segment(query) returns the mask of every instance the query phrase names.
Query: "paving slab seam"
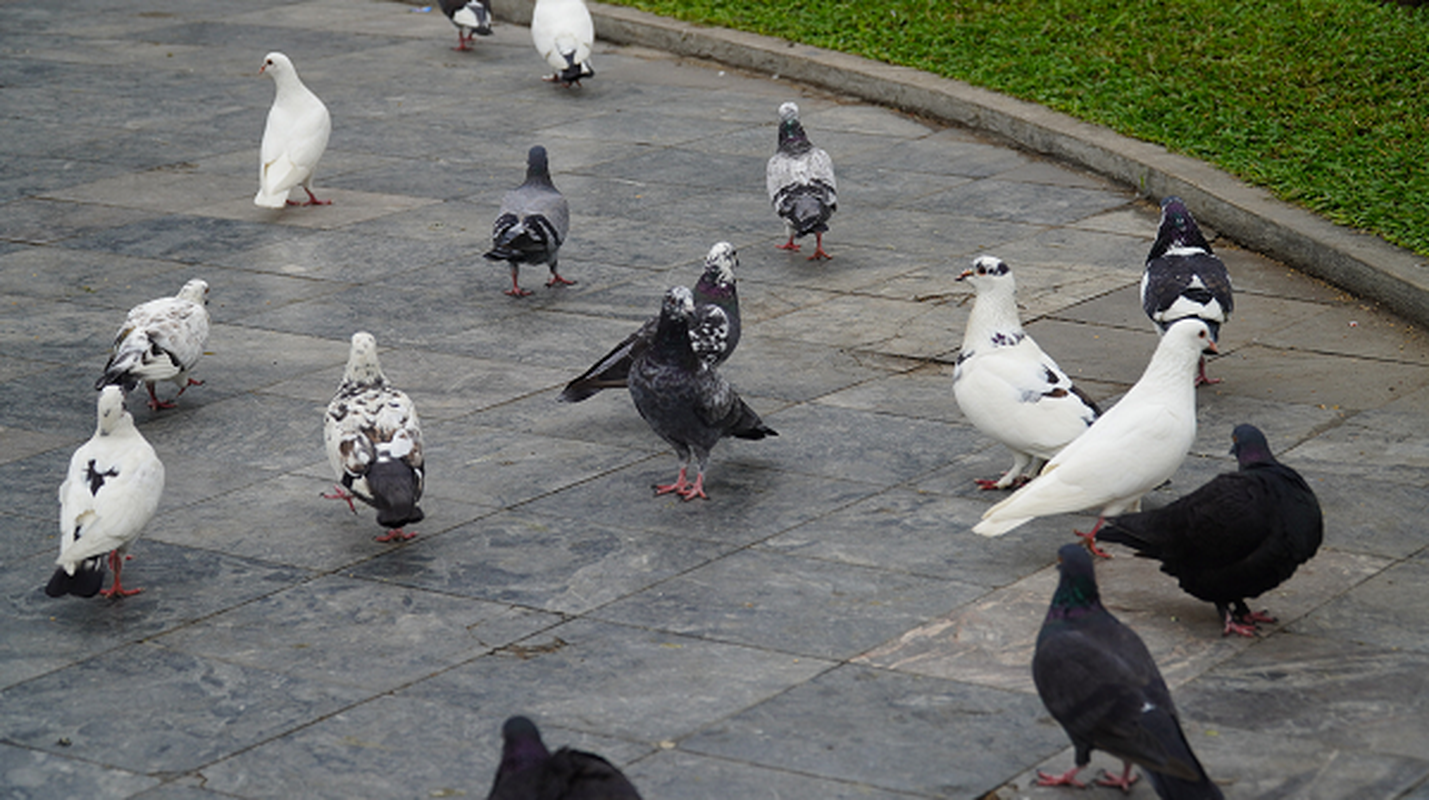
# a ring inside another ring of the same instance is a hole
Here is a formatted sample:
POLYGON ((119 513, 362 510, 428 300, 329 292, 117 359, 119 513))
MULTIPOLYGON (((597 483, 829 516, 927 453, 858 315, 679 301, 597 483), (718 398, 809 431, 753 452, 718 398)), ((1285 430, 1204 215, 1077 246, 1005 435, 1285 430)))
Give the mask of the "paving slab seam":
MULTIPOLYGON (((850 95, 866 101, 922 114, 999 136, 1026 150, 1052 156, 1116 180, 1154 199, 1180 194, 1196 211, 1197 216, 1241 244, 1382 305, 1422 325, 1429 325, 1429 259, 1372 235, 1341 226, 1283 201, 1208 164, 1039 106, 969 84, 907 68, 765 36, 686 23, 629 8, 591 2, 589 6, 598 37, 619 44, 633 44, 717 62, 850 95)), ((529 26, 534 0, 493 0, 493 14, 498 18, 529 26)))

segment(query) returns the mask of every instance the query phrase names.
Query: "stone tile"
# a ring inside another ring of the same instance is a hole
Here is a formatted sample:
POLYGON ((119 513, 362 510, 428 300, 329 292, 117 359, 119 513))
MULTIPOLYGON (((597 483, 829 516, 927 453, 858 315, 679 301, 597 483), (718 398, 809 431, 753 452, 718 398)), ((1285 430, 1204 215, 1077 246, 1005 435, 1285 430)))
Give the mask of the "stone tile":
POLYGON ((1219 385, 1221 392, 1237 392, 1251 398, 1279 402, 1321 405, 1334 409, 1365 410, 1378 408, 1429 384, 1429 372, 1420 366, 1297 350, 1284 350, 1252 343, 1231 353, 1209 361, 1208 371, 1225 382, 1219 385))
POLYGON ((391 278, 421 267, 442 263, 473 254, 469 247, 457 242, 428 243, 384 236, 369 236, 322 231, 290 237, 227 255, 222 261, 232 266, 306 279, 355 283, 391 278))
POLYGON ((257 206, 252 202, 251 185, 241 193, 242 197, 197 206, 188 211, 194 215, 242 222, 276 224, 288 228, 301 228, 330 230, 396 213, 406 212, 438 202, 435 198, 376 193, 328 186, 315 179, 313 183, 314 194, 332 205, 287 208, 275 210, 257 206))
POLYGON ((1027 163, 1027 158, 1016 151, 972 139, 953 129, 945 130, 910 141, 901 142, 880 150, 868 150, 844 156, 834 155, 836 168, 841 164, 866 165, 917 172, 975 178, 984 178, 1009 171, 1027 163))
POLYGON ((111 228, 94 234, 68 239, 63 242, 65 247, 141 257, 196 263, 222 259, 230 254, 273 242, 296 239, 300 235, 285 227, 277 227, 254 221, 227 220, 197 214, 196 210, 187 214, 173 214, 111 228))
POLYGON ((777 767, 772 768, 675 751, 659 752, 628 767, 625 773, 644 795, 672 800, 723 800, 730 797, 817 797, 832 800, 894 800, 908 795, 878 789, 862 782, 846 782, 815 777, 777 767))
POLYGON ((20 242, 36 244, 52 243, 67 238, 96 232, 110 227, 138 221, 152 217, 154 213, 105 205, 60 202, 34 198, 27 198, 7 203, 0 207, 0 238, 20 242))
POLYGON ((1428 648, 1416 628, 1418 620, 1417 610, 1424 607, 1425 596, 1429 594, 1429 583, 1425 582, 1429 569, 1429 562, 1422 557, 1395 564, 1331 601, 1291 626, 1290 632, 1399 650, 1424 652, 1428 648))
POLYGON ((0 774, 6 787, 6 795, 17 800, 24 800, 54 797, 126 797, 160 783, 157 778, 6 744, 0 744, 0 774))
POLYGON ((1109 210, 1127 202, 1129 194, 1099 189, 1029 184, 989 178, 920 199, 918 207, 937 213, 1043 225, 1062 225, 1109 210))
MULTIPOLYGON (((184 282, 176 277, 194 268, 173 261, 123 256, 95 251, 65 249, 61 247, 27 247, 0 257, 0 279, 18 304, 20 296, 48 300, 62 300, 94 305, 105 305, 125 311, 137 303, 124 304, 123 297, 132 292, 136 283, 163 285, 162 294, 175 294, 184 282)), ((125 318, 122 313, 113 319, 113 327, 116 331, 125 318)), ((162 295, 153 293, 136 301, 141 302, 162 295)))
POLYGON ((945 364, 928 364, 911 371, 872 379, 818 398, 817 403, 843 408, 950 423, 966 422, 952 394, 952 366, 945 364))

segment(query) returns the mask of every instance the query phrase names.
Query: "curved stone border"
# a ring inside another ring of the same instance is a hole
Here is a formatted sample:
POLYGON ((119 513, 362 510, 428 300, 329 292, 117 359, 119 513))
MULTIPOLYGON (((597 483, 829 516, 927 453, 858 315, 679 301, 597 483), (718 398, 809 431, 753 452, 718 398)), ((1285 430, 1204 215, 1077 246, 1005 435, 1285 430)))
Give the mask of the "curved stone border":
MULTIPOLYGON (((927 73, 765 36, 689 24, 624 7, 589 3, 599 38, 621 44, 633 44, 771 74, 999 135, 1026 149, 1058 158, 1130 185, 1151 198, 1180 194, 1206 223, 1237 242, 1386 307, 1420 325, 1429 326, 1429 261, 1374 236, 1344 228, 1248 185, 1215 167, 1025 101, 927 73)), ((495 15, 520 24, 529 24, 535 0, 493 0, 495 15)))

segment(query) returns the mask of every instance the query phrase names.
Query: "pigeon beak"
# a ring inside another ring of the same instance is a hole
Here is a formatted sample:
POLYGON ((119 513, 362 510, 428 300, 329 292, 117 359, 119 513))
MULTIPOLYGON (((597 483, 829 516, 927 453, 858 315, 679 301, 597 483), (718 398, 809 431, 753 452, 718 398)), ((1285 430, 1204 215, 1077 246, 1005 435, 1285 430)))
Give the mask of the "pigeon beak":
POLYGON ((1203 351, 1213 354, 1219 354, 1219 351, 1214 341, 1208 341, 1203 351))
POLYGON ((961 281, 973 275, 974 271, 970 269, 962 271, 956 279, 957 281, 961 281))

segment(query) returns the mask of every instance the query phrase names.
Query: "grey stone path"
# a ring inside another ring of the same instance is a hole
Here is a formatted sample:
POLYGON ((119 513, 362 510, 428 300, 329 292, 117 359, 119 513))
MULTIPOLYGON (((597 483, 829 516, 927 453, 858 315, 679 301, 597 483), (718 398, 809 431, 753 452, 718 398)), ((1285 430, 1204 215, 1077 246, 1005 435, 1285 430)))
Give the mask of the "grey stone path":
MULTIPOLYGON (((1016 269, 1029 330, 1098 400, 1111 401, 1138 376, 1157 340, 1136 302, 1136 283, 1155 223, 1155 207, 1129 190, 961 131, 762 77, 632 48, 599 47, 596 78, 574 92, 547 85, 525 29, 507 24, 463 54, 444 18, 390 2, 154 0, 92 3, 23 0, 0 3, 0 301, 0 527, 0 796, 8 798, 483 798, 507 714, 531 714, 552 742, 598 750, 623 766, 648 798, 1113 797, 1116 792, 1027 789, 1031 769, 1067 767, 1071 748, 1030 687, 1031 645, 1054 583, 1053 553, 1088 516, 1046 518, 993 541, 967 530, 993 498, 971 483, 1005 468, 1009 456, 962 420, 949 391, 968 295, 952 278, 976 253, 997 253, 1016 269), (94 381, 124 310, 197 276, 212 284, 210 352, 175 411, 130 408, 168 467, 169 487, 125 575, 148 591, 119 602, 42 595, 57 547, 54 494, 71 451, 94 429, 94 381), (702 504, 651 496, 677 463, 618 391, 572 407, 555 403, 558 388, 656 309, 666 286, 692 283, 706 249, 723 238, 739 247, 746 338, 724 371, 781 436, 718 446, 702 504), (317 497, 329 484, 320 419, 356 329, 376 334, 388 374, 416 399, 426 423, 430 481, 419 539, 378 545, 373 518, 317 497), (316 187, 332 206, 269 212, 253 207, 258 140, 274 87, 255 70, 270 49, 286 51, 335 119, 316 187), (505 271, 480 258, 501 192, 519 181, 529 145, 543 143, 574 215, 561 269, 577 286, 548 290, 527 270, 528 300, 504 297, 505 271), (762 195, 778 103, 798 100, 812 138, 835 156, 842 194, 823 265, 774 249, 783 232, 762 195)), ((1429 575, 1424 518, 1429 511, 1429 342, 1421 329, 1220 240, 1240 294, 1211 373, 1226 382, 1199 391, 1201 433, 1186 466, 1150 502, 1165 502, 1227 468, 1230 428, 1253 421, 1317 489, 1328 519, 1325 548, 1287 584, 1261 600, 1283 620, 1258 641, 1221 639, 1213 609, 1184 595, 1151 565, 1123 555, 1100 568, 1106 602, 1147 640, 1172 685, 1195 749, 1230 797, 1429 798, 1429 575)))

